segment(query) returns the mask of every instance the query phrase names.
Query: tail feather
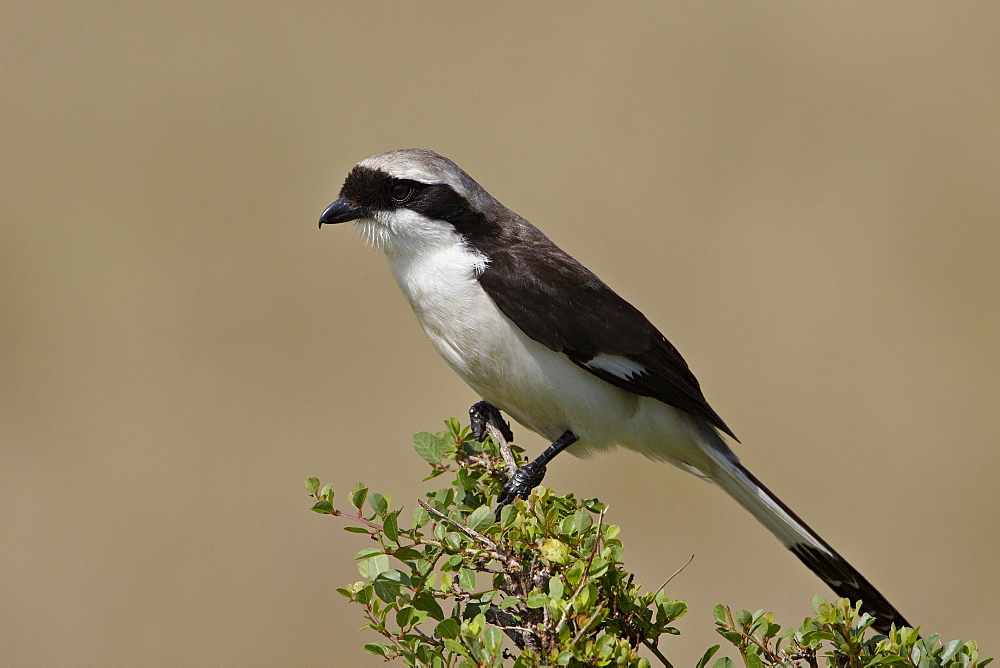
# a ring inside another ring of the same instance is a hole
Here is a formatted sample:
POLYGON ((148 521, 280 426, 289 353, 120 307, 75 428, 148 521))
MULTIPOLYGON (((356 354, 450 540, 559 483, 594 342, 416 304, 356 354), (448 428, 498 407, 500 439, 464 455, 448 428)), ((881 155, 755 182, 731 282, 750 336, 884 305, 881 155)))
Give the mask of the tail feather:
POLYGON ((911 626, 893 605, 863 576, 729 453, 714 458, 718 465, 712 476, 713 480, 754 516, 811 570, 823 580, 838 596, 862 602, 862 610, 875 617, 874 628, 884 633, 888 632, 891 626, 911 626))

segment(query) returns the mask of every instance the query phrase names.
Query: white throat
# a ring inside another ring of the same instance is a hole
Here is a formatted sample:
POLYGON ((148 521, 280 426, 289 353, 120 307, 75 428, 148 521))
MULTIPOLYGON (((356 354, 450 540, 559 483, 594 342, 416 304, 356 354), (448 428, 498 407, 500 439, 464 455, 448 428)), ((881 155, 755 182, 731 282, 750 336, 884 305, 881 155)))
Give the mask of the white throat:
MULTIPOLYGON (((357 220, 355 227, 358 233, 366 243, 381 250, 390 256, 390 261, 395 256, 412 260, 424 255, 439 252, 444 249, 461 248, 471 252, 467 245, 451 224, 444 221, 432 219, 408 209, 398 209, 394 211, 380 211, 375 213, 373 218, 357 220)), ((485 267, 486 259, 475 253, 481 260, 480 274, 485 267)))
POLYGON ((368 220, 359 223, 359 231, 365 239, 385 252, 392 272, 401 291, 409 302, 427 336, 439 353, 464 380, 478 389, 476 380, 482 377, 481 365, 498 354, 494 347, 502 343, 492 339, 490 333, 495 332, 503 316, 479 284, 478 277, 486 268, 488 259, 467 244, 448 222, 434 220, 410 211, 401 210, 383 215, 382 219, 368 220))

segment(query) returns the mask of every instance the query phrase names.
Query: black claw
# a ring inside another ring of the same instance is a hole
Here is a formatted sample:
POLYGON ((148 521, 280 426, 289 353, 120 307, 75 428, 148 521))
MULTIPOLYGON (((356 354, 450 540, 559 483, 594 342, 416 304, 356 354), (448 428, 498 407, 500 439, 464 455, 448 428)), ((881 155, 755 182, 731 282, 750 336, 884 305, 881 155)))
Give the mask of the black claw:
POLYGON ((527 499, 532 489, 541 484, 546 472, 546 467, 535 462, 531 462, 517 469, 514 474, 505 484, 498 497, 497 502, 496 515, 498 522, 503 507, 512 503, 516 498, 527 499))
POLYGON ((499 523, 502 508, 518 498, 527 499, 532 489, 541 484, 546 472, 546 465, 557 455, 579 439, 571 430, 567 430, 533 461, 517 469, 504 486, 498 497, 498 505, 496 511, 496 518, 499 523))
POLYGON ((503 420, 500 410, 492 404, 484 400, 473 405, 469 410, 472 431, 474 439, 482 443, 488 436, 486 428, 488 424, 494 426, 501 434, 507 442, 513 442, 513 435, 508 423, 503 420))

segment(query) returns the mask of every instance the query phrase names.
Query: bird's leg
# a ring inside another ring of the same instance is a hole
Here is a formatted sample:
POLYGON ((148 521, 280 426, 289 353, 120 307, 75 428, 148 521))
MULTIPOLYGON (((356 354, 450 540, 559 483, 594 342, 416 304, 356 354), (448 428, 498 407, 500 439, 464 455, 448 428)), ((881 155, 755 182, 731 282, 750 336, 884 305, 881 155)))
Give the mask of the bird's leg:
POLYGON ((488 401, 482 400, 472 406, 469 411, 473 436, 477 441, 482 442, 488 437, 486 427, 488 423, 496 428, 507 442, 513 442, 513 435, 508 423, 503 420, 500 410, 488 401))
POLYGON ((498 519, 502 508, 517 498, 526 499, 532 489, 540 484, 546 472, 546 465, 557 455, 579 439, 572 431, 566 431, 533 461, 517 469, 514 474, 504 486, 498 498, 498 505, 496 513, 498 519))

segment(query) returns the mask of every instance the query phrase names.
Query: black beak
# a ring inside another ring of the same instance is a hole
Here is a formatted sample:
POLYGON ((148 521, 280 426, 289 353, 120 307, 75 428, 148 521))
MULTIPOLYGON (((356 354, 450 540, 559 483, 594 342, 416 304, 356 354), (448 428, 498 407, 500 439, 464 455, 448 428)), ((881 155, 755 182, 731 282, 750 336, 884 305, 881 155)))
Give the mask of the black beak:
POLYGON ((319 219, 319 225, 320 229, 324 224, 337 224, 359 219, 369 217, 370 211, 365 207, 356 207, 342 197, 333 202, 324 212, 319 219))

